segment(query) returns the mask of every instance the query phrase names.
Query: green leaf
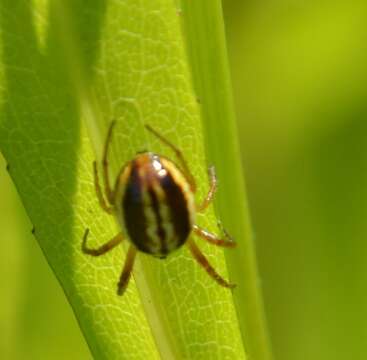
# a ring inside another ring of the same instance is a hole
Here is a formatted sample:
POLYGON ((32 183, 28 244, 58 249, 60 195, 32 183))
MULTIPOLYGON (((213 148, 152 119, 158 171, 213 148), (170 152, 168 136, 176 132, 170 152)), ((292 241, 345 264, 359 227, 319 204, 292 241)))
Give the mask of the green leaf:
MULTIPOLYGON (((181 26, 186 16, 170 0, 110 1, 97 0, 86 3, 80 0, 50 2, 49 9, 42 0, 32 2, 3 0, 0 5, 0 19, 1 33, 0 96, 2 108, 0 120, 0 148, 10 166, 10 173, 29 216, 35 227, 35 235, 66 294, 94 356, 99 359, 143 359, 216 358, 245 359, 244 349, 231 292, 217 285, 193 259, 185 247, 162 262, 139 253, 133 279, 123 297, 116 296, 116 285, 124 260, 124 248, 120 247, 99 258, 91 258, 81 253, 81 241, 85 228, 90 228, 89 244, 96 246, 108 241, 119 229, 112 218, 104 214, 95 196, 92 174, 92 161, 101 158, 102 145, 111 119, 118 120, 110 155, 111 175, 116 176, 121 166, 140 150, 149 150, 174 158, 172 152, 144 130, 144 123, 148 123, 176 144, 183 152, 198 183, 197 200, 203 199, 208 188, 208 184, 200 106, 197 101, 192 70, 186 53, 185 34, 181 26)), ((223 251, 196 238, 197 243, 221 275, 228 278, 223 251)), ((218 232, 213 208, 204 215, 198 215, 197 223, 209 230, 218 232)), ((190 38, 194 42, 206 48, 202 40, 190 38)), ((213 2, 213 11, 219 11, 218 4, 213 2)), ((238 290, 244 281, 238 277, 238 290)), ((255 275, 249 272, 244 278, 255 275)))
POLYGON ((67 358, 75 358, 76 353, 78 359, 90 359, 89 351, 83 339, 70 307, 56 279, 31 232, 32 226, 16 192, 15 188, 6 170, 6 163, 0 153, 0 187, 1 191, 0 214, 6 214, 6 216, 0 216, 1 240, 5 246, 0 254, 0 272, 2 280, 2 295, 0 301, 0 314, 2 335, 0 339, 0 359, 44 359, 63 360, 67 358), (47 287, 47 296, 43 295, 47 287), (52 318, 52 326, 49 325, 52 318))
MULTIPOLYGON (((125 298, 116 297, 115 285, 123 259, 122 250, 118 249, 104 258, 91 260, 81 253, 81 238, 86 226, 91 228, 93 237, 98 237, 103 241, 115 231, 114 222, 102 215, 95 198, 90 165, 94 158, 90 142, 80 122, 79 102, 69 77, 68 67, 55 27, 55 13, 41 12, 42 8, 31 8, 28 2, 1 1, 1 33, 2 37, 1 88, 2 106, 0 128, 0 143, 1 149, 10 167, 10 172, 26 210, 35 228, 35 235, 69 300, 95 357, 103 359, 121 358, 121 354, 127 358, 160 358, 134 282, 129 288, 125 298), (48 22, 43 47, 33 24, 40 18, 48 22)), ((94 20, 94 27, 99 25, 94 20)))

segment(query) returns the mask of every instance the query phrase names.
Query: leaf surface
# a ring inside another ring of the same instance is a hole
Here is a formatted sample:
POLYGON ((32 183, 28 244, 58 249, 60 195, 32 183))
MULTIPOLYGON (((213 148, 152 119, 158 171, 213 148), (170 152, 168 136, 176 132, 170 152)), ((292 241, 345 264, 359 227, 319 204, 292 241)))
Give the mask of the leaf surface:
MULTIPOLYGON (((141 150, 150 150, 174 159, 174 154, 144 130, 144 123, 148 123, 177 145, 183 152, 198 183, 197 201, 201 200, 208 189, 208 184, 200 109, 194 89, 181 26, 180 14, 173 1, 90 1, 87 7, 84 1, 52 2, 49 8, 43 1, 30 2, 5 0, 0 4, 1 32, 0 96, 2 109, 0 116, 0 148, 10 166, 10 173, 29 216, 35 227, 35 235, 50 265, 58 278, 73 309, 94 356, 99 359, 177 359, 184 358, 229 359, 245 357, 231 292, 218 286, 192 258, 185 247, 162 262, 139 253, 133 280, 122 298, 116 295, 116 286, 124 259, 124 246, 120 247, 99 258, 91 258, 81 253, 81 241, 85 228, 90 228, 89 245, 97 246, 109 240, 119 229, 113 218, 105 215, 99 206, 95 195, 92 174, 92 161, 100 158, 105 135, 112 118, 118 121, 110 155, 110 173, 114 178, 123 164, 141 150)), ((196 239, 197 243, 221 275, 228 277, 222 250, 196 239)), ((197 223, 211 231, 218 231, 214 214, 212 208, 203 216, 198 216, 197 223)))

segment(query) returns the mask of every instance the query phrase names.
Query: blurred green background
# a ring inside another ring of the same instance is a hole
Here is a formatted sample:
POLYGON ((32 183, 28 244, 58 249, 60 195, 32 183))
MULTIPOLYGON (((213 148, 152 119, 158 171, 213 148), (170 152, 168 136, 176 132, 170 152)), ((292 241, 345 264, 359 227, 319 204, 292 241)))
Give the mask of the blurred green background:
MULTIPOLYGON (((367 168, 367 42, 367 5, 365 1, 251 1, 223 0, 229 53, 242 151, 266 310, 276 360, 366 359, 367 327, 367 168)), ((0 219, 2 250, 0 254, 1 297, 0 302, 0 359, 91 359, 90 355, 69 307, 31 232, 31 227, 5 169, 5 161, 0 157, 0 219)))

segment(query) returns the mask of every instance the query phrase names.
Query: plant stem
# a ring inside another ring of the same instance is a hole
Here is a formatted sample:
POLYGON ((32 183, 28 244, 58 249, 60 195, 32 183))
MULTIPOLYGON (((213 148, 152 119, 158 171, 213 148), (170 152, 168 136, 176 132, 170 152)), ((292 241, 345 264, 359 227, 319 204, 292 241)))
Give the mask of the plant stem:
POLYGON ((232 281, 239 284, 233 293, 238 318, 245 347, 250 359, 258 360, 268 360, 272 358, 270 344, 267 333, 265 317, 257 270, 256 258, 248 209, 236 127, 235 117, 225 39, 221 4, 221 0, 205 0, 197 1, 181 0, 183 24, 186 32, 186 39, 197 39, 187 43, 188 53, 191 64, 195 89, 200 102, 206 138, 208 160, 215 165, 220 183, 220 188, 217 199, 217 209, 225 225, 234 236, 238 243, 236 251, 226 251, 227 264, 232 281))

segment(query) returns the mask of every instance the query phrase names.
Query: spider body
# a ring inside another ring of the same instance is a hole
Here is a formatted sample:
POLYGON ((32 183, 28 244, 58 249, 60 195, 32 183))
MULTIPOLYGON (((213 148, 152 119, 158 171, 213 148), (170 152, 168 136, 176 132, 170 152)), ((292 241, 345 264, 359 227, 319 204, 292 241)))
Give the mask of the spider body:
POLYGON ((174 152, 179 162, 179 166, 167 158, 151 152, 138 153, 133 159, 124 165, 116 179, 114 189, 110 185, 108 162, 108 150, 115 122, 113 121, 109 128, 104 147, 103 162, 104 194, 101 188, 98 175, 97 162, 93 163, 96 194, 103 209, 108 213, 116 216, 121 227, 122 231, 109 241, 98 248, 89 248, 86 243, 90 229, 85 230, 82 245, 82 251, 88 255, 100 256, 108 252, 122 242, 126 236, 131 241, 117 288, 117 294, 122 295, 128 284, 137 252, 140 251, 159 258, 164 258, 172 252, 186 244, 195 259, 218 284, 224 287, 231 288, 235 286, 222 278, 211 265, 192 239, 192 233, 215 245, 225 247, 234 247, 235 245, 230 236, 224 231, 224 238, 220 238, 216 235, 198 226, 195 222, 196 212, 202 212, 210 205, 216 190, 217 182, 213 167, 209 168, 210 182, 209 192, 200 204, 196 204, 194 195, 196 190, 195 181, 180 150, 174 145, 148 125, 147 129, 174 152))
POLYGON ((195 221, 195 208, 194 197, 187 180, 175 164, 166 158, 150 152, 138 155, 124 167, 117 179, 115 189, 117 189, 116 198, 121 200, 116 203, 117 217, 121 226, 125 229, 131 242, 142 252, 158 257, 163 258, 183 245, 189 236, 195 221))

